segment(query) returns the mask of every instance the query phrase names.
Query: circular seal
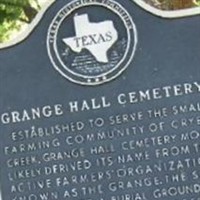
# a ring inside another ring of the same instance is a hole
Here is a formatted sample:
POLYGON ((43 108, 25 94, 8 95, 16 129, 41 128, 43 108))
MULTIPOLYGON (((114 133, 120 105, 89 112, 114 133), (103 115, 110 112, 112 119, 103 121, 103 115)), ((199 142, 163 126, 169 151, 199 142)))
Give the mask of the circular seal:
POLYGON ((137 33, 135 25, 130 15, 120 4, 113 0, 75 0, 64 6, 57 14, 53 20, 48 30, 47 43, 48 54, 55 69, 63 76, 73 82, 84 85, 98 85, 109 81, 117 77, 125 70, 132 60, 137 46, 137 33))

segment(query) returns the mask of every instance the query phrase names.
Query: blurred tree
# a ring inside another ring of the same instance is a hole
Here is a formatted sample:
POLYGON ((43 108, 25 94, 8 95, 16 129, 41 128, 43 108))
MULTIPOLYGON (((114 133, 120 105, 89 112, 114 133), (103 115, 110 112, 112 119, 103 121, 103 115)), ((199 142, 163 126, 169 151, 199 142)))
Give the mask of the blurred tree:
POLYGON ((194 3, 199 6, 200 6, 200 0, 194 0, 194 3))
POLYGON ((176 10, 180 9, 189 8, 195 6, 194 0, 158 0, 161 4, 161 8, 165 10, 176 10))
POLYGON ((37 0, 0 0, 0 42, 2 42, 9 38, 9 34, 11 31, 20 29, 21 24, 24 23, 31 23, 31 22, 34 18, 38 12, 39 6, 39 5, 37 0), (33 3, 35 3, 36 7, 33 6, 33 3))
POLYGON ((200 6, 200 0, 142 0, 153 6, 163 10, 176 10, 181 9, 194 7, 198 5, 200 6))

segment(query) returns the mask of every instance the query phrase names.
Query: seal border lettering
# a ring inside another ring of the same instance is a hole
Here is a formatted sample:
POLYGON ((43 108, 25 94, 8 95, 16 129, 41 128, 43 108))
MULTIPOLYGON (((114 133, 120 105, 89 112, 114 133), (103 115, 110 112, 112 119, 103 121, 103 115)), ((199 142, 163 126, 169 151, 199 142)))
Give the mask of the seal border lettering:
POLYGON ((112 0, 94 0, 89 2, 82 0, 74 0, 67 4, 58 11, 56 15, 53 19, 49 27, 47 37, 47 47, 48 55, 55 69, 64 77, 72 82, 83 85, 93 86, 102 84, 110 81, 114 79, 120 75, 128 66, 132 60, 135 53, 138 41, 137 30, 132 18, 125 8, 119 3, 112 0), (88 6, 94 6, 92 5, 100 6, 104 7, 112 11, 119 16, 122 20, 126 28, 128 36, 128 43, 126 53, 117 65, 112 69, 107 72, 102 73, 101 75, 91 76, 84 75, 78 74, 65 67, 62 62, 58 54, 56 46, 56 42, 57 34, 58 30, 64 19, 77 9, 88 6), (126 16, 123 16, 111 6, 110 7, 109 3, 116 5, 124 12, 126 16), (132 26, 128 26, 128 21, 132 26), (127 17, 127 19, 124 18, 127 17))

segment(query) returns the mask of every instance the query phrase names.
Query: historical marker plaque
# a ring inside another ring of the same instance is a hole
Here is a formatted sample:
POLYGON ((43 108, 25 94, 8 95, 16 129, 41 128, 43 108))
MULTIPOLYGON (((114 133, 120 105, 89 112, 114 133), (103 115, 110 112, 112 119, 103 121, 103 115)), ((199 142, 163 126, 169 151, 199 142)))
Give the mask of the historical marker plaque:
POLYGON ((1 94, 0 109, 1 150, 0 155, 1 166, 0 171, 0 180, 1 200, 158 200, 200 200, 200 104, 199 100, 200 86, 200 36, 199 15, 176 19, 168 19, 157 17, 144 10, 132 1, 112 0, 80 0, 68 1, 57 1, 50 7, 33 33, 25 40, 17 45, 7 48, 1 49, 0 54, 1 61, 0 70, 0 90, 1 94))

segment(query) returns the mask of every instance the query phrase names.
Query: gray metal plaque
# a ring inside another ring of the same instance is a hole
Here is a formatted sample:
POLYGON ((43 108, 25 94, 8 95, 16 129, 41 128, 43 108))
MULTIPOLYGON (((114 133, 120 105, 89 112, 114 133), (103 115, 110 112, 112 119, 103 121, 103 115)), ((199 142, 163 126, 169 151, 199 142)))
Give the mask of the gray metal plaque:
POLYGON ((200 56, 200 15, 172 19, 159 17, 143 9, 131 0, 59 0, 50 6, 38 25, 27 39, 14 46, 0 50, 0 135, 0 182, 1 200, 200 200, 200 56))

